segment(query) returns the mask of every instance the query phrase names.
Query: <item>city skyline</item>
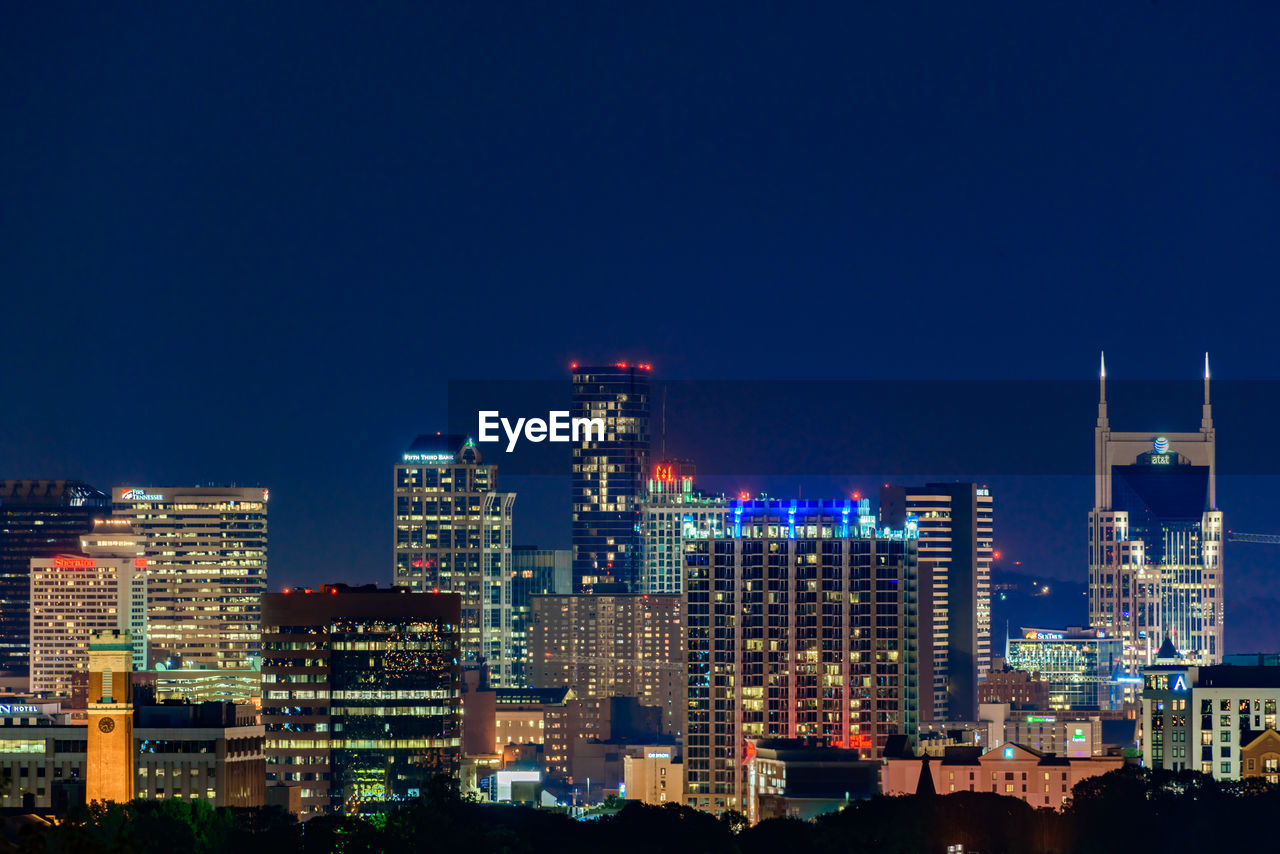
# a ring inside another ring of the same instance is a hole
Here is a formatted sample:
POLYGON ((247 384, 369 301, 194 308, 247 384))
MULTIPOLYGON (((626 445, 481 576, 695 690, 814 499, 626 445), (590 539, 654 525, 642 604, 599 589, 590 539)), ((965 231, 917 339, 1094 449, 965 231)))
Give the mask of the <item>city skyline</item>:
POLYGON ((1203 850, 1266 841, 1256 819, 1280 802, 1279 457, 1267 447, 1280 413, 1276 236, 1280 231, 1280 4, 1132 3, 696 4, 182 4, 111 7, 74 1, 7 9, 0 38, 0 366, 0 797, 7 839, 23 849, 145 851, 175 840, 204 851, 655 848, 745 854, 786 845, 823 853, 1203 850))

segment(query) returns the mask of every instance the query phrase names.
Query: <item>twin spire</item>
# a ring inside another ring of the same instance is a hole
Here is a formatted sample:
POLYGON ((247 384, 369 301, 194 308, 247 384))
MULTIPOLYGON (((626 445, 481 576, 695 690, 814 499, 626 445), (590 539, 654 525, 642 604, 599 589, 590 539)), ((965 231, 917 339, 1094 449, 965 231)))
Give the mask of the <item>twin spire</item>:
MULTIPOLYGON (((1209 355, 1206 351, 1204 363, 1204 400, 1202 408, 1202 415, 1201 432, 1212 430, 1212 420, 1210 396, 1210 378, 1209 355)), ((1105 351, 1100 351, 1100 397, 1098 407, 1098 418, 1097 427, 1109 430, 1106 399, 1106 385, 1105 351)))

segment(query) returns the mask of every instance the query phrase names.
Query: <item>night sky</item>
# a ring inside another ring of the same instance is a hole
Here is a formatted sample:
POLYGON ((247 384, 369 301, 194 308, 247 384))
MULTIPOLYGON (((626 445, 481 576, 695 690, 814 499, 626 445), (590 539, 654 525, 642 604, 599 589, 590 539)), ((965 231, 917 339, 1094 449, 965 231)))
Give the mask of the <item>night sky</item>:
MULTIPOLYGON (((667 380, 1093 380, 1104 348, 1111 378, 1196 380, 1205 350, 1222 380, 1280 380, 1275 342, 1280 186, 1280 5, 1161 2, 834 4, 33 4, 6 7, 0 22, 0 365, 0 477, 81 478, 101 486, 234 482, 271 487, 271 584, 390 580, 391 465, 416 434, 446 428, 450 382, 567 379, 570 361, 646 360, 667 380)), ((998 547, 1035 575, 1083 581, 1091 484, 1080 474, 995 475, 998 547)), ((1227 549, 1228 651, 1280 647, 1274 574, 1280 548, 1240 544, 1227 549)), ((567 546, 567 478, 515 477, 517 541, 567 546)), ((1219 502, 1232 529, 1275 533, 1275 463, 1220 479, 1219 502)), ((1235 424, 1218 417, 1220 453, 1268 455, 1279 403, 1267 396, 1235 424)), ((1167 413, 1112 407, 1114 429, 1196 429, 1198 399, 1169 400, 1167 413)), ((988 401, 992 434, 1023 449, 1042 447, 1013 395, 988 401)), ((716 441, 752 475, 770 439, 745 425, 716 441)), ((1061 411, 1087 465, 1095 411, 1061 411)), ((751 486, 814 495, 798 477, 751 486)), ((832 489, 875 479, 865 473, 833 472, 832 489)), ((945 411, 926 432, 945 456, 945 411)), ((1084 619, 1084 600, 1063 604, 1062 619, 1084 619)), ((814 432, 798 409, 795 433, 814 432)))

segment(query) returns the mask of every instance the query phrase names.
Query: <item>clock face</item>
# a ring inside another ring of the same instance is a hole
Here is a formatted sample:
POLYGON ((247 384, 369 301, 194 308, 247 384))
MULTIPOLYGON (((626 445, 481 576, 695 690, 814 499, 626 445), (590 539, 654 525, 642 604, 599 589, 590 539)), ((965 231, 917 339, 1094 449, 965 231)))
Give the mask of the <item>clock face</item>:
POLYGON ((98 725, 99 730, 104 733, 109 733, 113 731, 115 727, 115 721, 110 717, 104 717, 99 720, 98 725))

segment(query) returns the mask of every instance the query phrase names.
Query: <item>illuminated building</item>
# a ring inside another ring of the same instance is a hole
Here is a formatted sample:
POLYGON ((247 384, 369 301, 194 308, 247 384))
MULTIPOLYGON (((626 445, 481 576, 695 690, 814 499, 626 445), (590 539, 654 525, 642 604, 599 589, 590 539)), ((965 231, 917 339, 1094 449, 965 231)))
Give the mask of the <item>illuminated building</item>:
POLYGON ((638 756, 623 756, 623 784, 620 796, 626 799, 657 806, 667 803, 683 804, 683 766, 675 750, 669 747, 660 747, 638 756))
POLYGON ((1280 733, 1273 729, 1268 729, 1257 735, 1253 740, 1242 747, 1242 779, 1259 778, 1272 785, 1280 784, 1280 733))
POLYGON ((881 491, 881 525, 900 529, 909 515, 919 519, 919 583, 923 614, 931 614, 931 626, 922 625, 920 642, 921 676, 921 720, 976 720, 979 682, 990 670, 991 565, 993 554, 993 503, 989 488, 971 483, 930 483, 923 486, 885 486, 881 491))
POLYGON ((685 666, 683 601, 680 596, 631 594, 574 594, 534 597, 529 638, 530 680, 539 688, 569 687, 580 700, 616 697, 635 697, 643 705, 661 709, 661 731, 677 736, 683 727, 685 666))
POLYGON ((601 419, 605 426, 604 439, 587 432, 572 449, 572 543, 575 592, 590 592, 599 585, 614 584, 629 592, 639 591, 641 568, 639 525, 639 508, 644 495, 650 444, 650 365, 623 362, 600 366, 573 366, 573 394, 571 418, 601 419))
POLYGON ((889 796, 915 794, 921 777, 922 762, 932 778, 934 789, 940 796, 962 791, 994 793, 1022 800, 1034 808, 1048 807, 1059 811, 1067 803, 1075 785, 1084 780, 1119 769, 1125 762, 1120 756, 1073 758, 1046 753, 1018 744, 1007 743, 986 751, 982 747, 948 746, 941 761, 930 761, 908 756, 887 758, 882 775, 882 793, 889 796))
POLYGON ((1016 635, 1007 639, 1006 664, 1012 670, 1036 673, 1048 684, 1047 708, 1084 710, 1093 709, 1107 710, 1119 707, 1125 678, 1123 671, 1123 642, 1107 630, 1070 627, 1063 629, 1024 628, 1016 635))
POLYGON ((484 464, 474 441, 461 435, 419 435, 394 467, 394 584, 418 592, 450 592, 460 594, 462 604, 461 629, 462 658, 467 664, 488 663, 495 685, 514 685, 516 664, 510 645, 512 633, 512 515, 515 493, 497 493, 497 466, 484 464))
POLYGON ((531 546, 517 546, 511 551, 512 567, 510 583, 511 615, 510 641, 508 655, 511 661, 511 686, 522 686, 531 684, 527 671, 529 627, 532 619, 532 598, 537 595, 566 594, 572 592, 572 562, 570 550, 539 549, 531 546))
MULTIPOLYGON (((1104 754, 1103 721, 1099 712, 1052 711, 1043 709, 1013 710, 1005 703, 982 703, 980 707, 980 717, 987 726, 986 738, 983 743, 988 747, 998 747, 1006 743, 1022 745, 1042 752, 1071 757, 1086 757, 1104 754)), ((1114 721, 1122 729, 1127 729, 1129 736, 1136 736, 1136 722, 1132 720, 1114 721)), ((1121 747, 1134 747, 1137 738, 1130 737, 1121 747)))
POLYGON ((890 735, 904 734, 914 738, 919 724, 917 550, 915 519, 908 518, 903 529, 878 528, 866 500, 779 500, 733 501, 730 526, 724 536, 687 542, 685 548, 688 714, 685 732, 685 797, 688 806, 717 812, 746 809, 748 796, 745 769, 755 743, 766 738, 814 738, 830 746, 855 750, 862 759, 877 759, 890 735))
POLYGON ((32 558, 51 558, 58 554, 79 552, 81 536, 93 531, 93 518, 109 513, 110 499, 106 494, 87 484, 75 481, 23 480, 0 480, 0 672, 24 676, 29 673, 30 641, 30 567, 32 558))
POLYGON ((753 824, 769 818, 792 818, 808 820, 822 814, 837 811, 854 799, 866 800, 879 793, 879 762, 859 758, 858 751, 846 748, 834 748, 811 739, 773 738, 758 742, 748 766, 748 818, 753 824))
POLYGON ((1090 625, 1123 640, 1125 671, 1133 677, 1148 663, 1164 638, 1169 637, 1191 664, 1220 663, 1223 652, 1223 515, 1216 505, 1216 435, 1211 415, 1208 358, 1206 353, 1201 426, 1198 432, 1153 434, 1112 432, 1107 412, 1105 362, 1102 369, 1095 440, 1095 505, 1089 516, 1090 542, 1089 608, 1090 625))
MULTIPOLYGON (((182 669, 256 671, 260 643, 259 630, 261 599, 267 584, 267 490, 260 488, 215 487, 120 487, 113 490, 115 524, 139 536, 147 564, 148 588, 148 656, 151 667, 166 667, 172 679, 182 669)), ((232 700, 244 700, 258 694, 257 684, 247 684, 232 700)))
POLYGON ((1261 666, 1188 666, 1168 641, 1157 655, 1157 663, 1142 670, 1142 746, 1144 766, 1154 769, 1199 771, 1220 780, 1240 780, 1247 771, 1244 748, 1254 742, 1264 731, 1277 729, 1277 706, 1280 701, 1280 668, 1261 666))
POLYGON ((90 636, 88 653, 89 691, 86 749, 86 802, 109 801, 124 803, 134 799, 135 764, 134 725, 131 678, 134 649, 132 639, 127 631, 94 631, 90 636))
POLYGON ((85 535, 83 552, 31 560, 31 692, 71 697, 74 679, 86 671, 91 632, 115 629, 130 633, 134 648, 131 668, 138 670, 145 668, 147 628, 147 585, 145 568, 138 565, 136 539, 85 535), (97 545, 105 540, 117 542, 121 545, 97 545))
MULTIPOLYGON (((202 800, 215 807, 251 807, 264 805, 265 759, 262 751, 263 729, 256 721, 255 709, 248 704, 210 703, 199 705, 140 706, 135 709, 136 725, 133 730, 134 798, 202 800)), ((0 705, 0 807, 22 808, 24 796, 32 797, 36 809, 62 812, 84 800, 89 731, 83 723, 78 724, 54 702, 25 707, 0 705), (21 710, 22 717, 10 716, 6 709, 21 710)))
MULTIPOLYGON (((986 704, 1008 704, 1013 707, 1022 707, 1034 709, 1049 709, 1049 684, 1035 671, 1004 669, 992 669, 979 685, 979 706, 986 704)), ((1004 668, 1004 660, 999 658, 1000 668, 1004 668)))
POLYGON ((458 626, 462 598, 456 593, 415 593, 399 588, 327 586, 322 589, 265 594, 263 602, 263 719, 266 729, 267 783, 300 786, 303 816, 325 813, 364 814, 420 796, 438 773, 458 777, 462 733, 458 626))
POLYGON ((681 594, 683 589, 683 550, 686 540, 703 539, 715 535, 722 536, 728 522, 729 500, 722 495, 707 495, 694 488, 691 464, 675 461, 655 463, 647 483, 646 497, 640 509, 642 541, 641 591, 650 594, 681 594))

